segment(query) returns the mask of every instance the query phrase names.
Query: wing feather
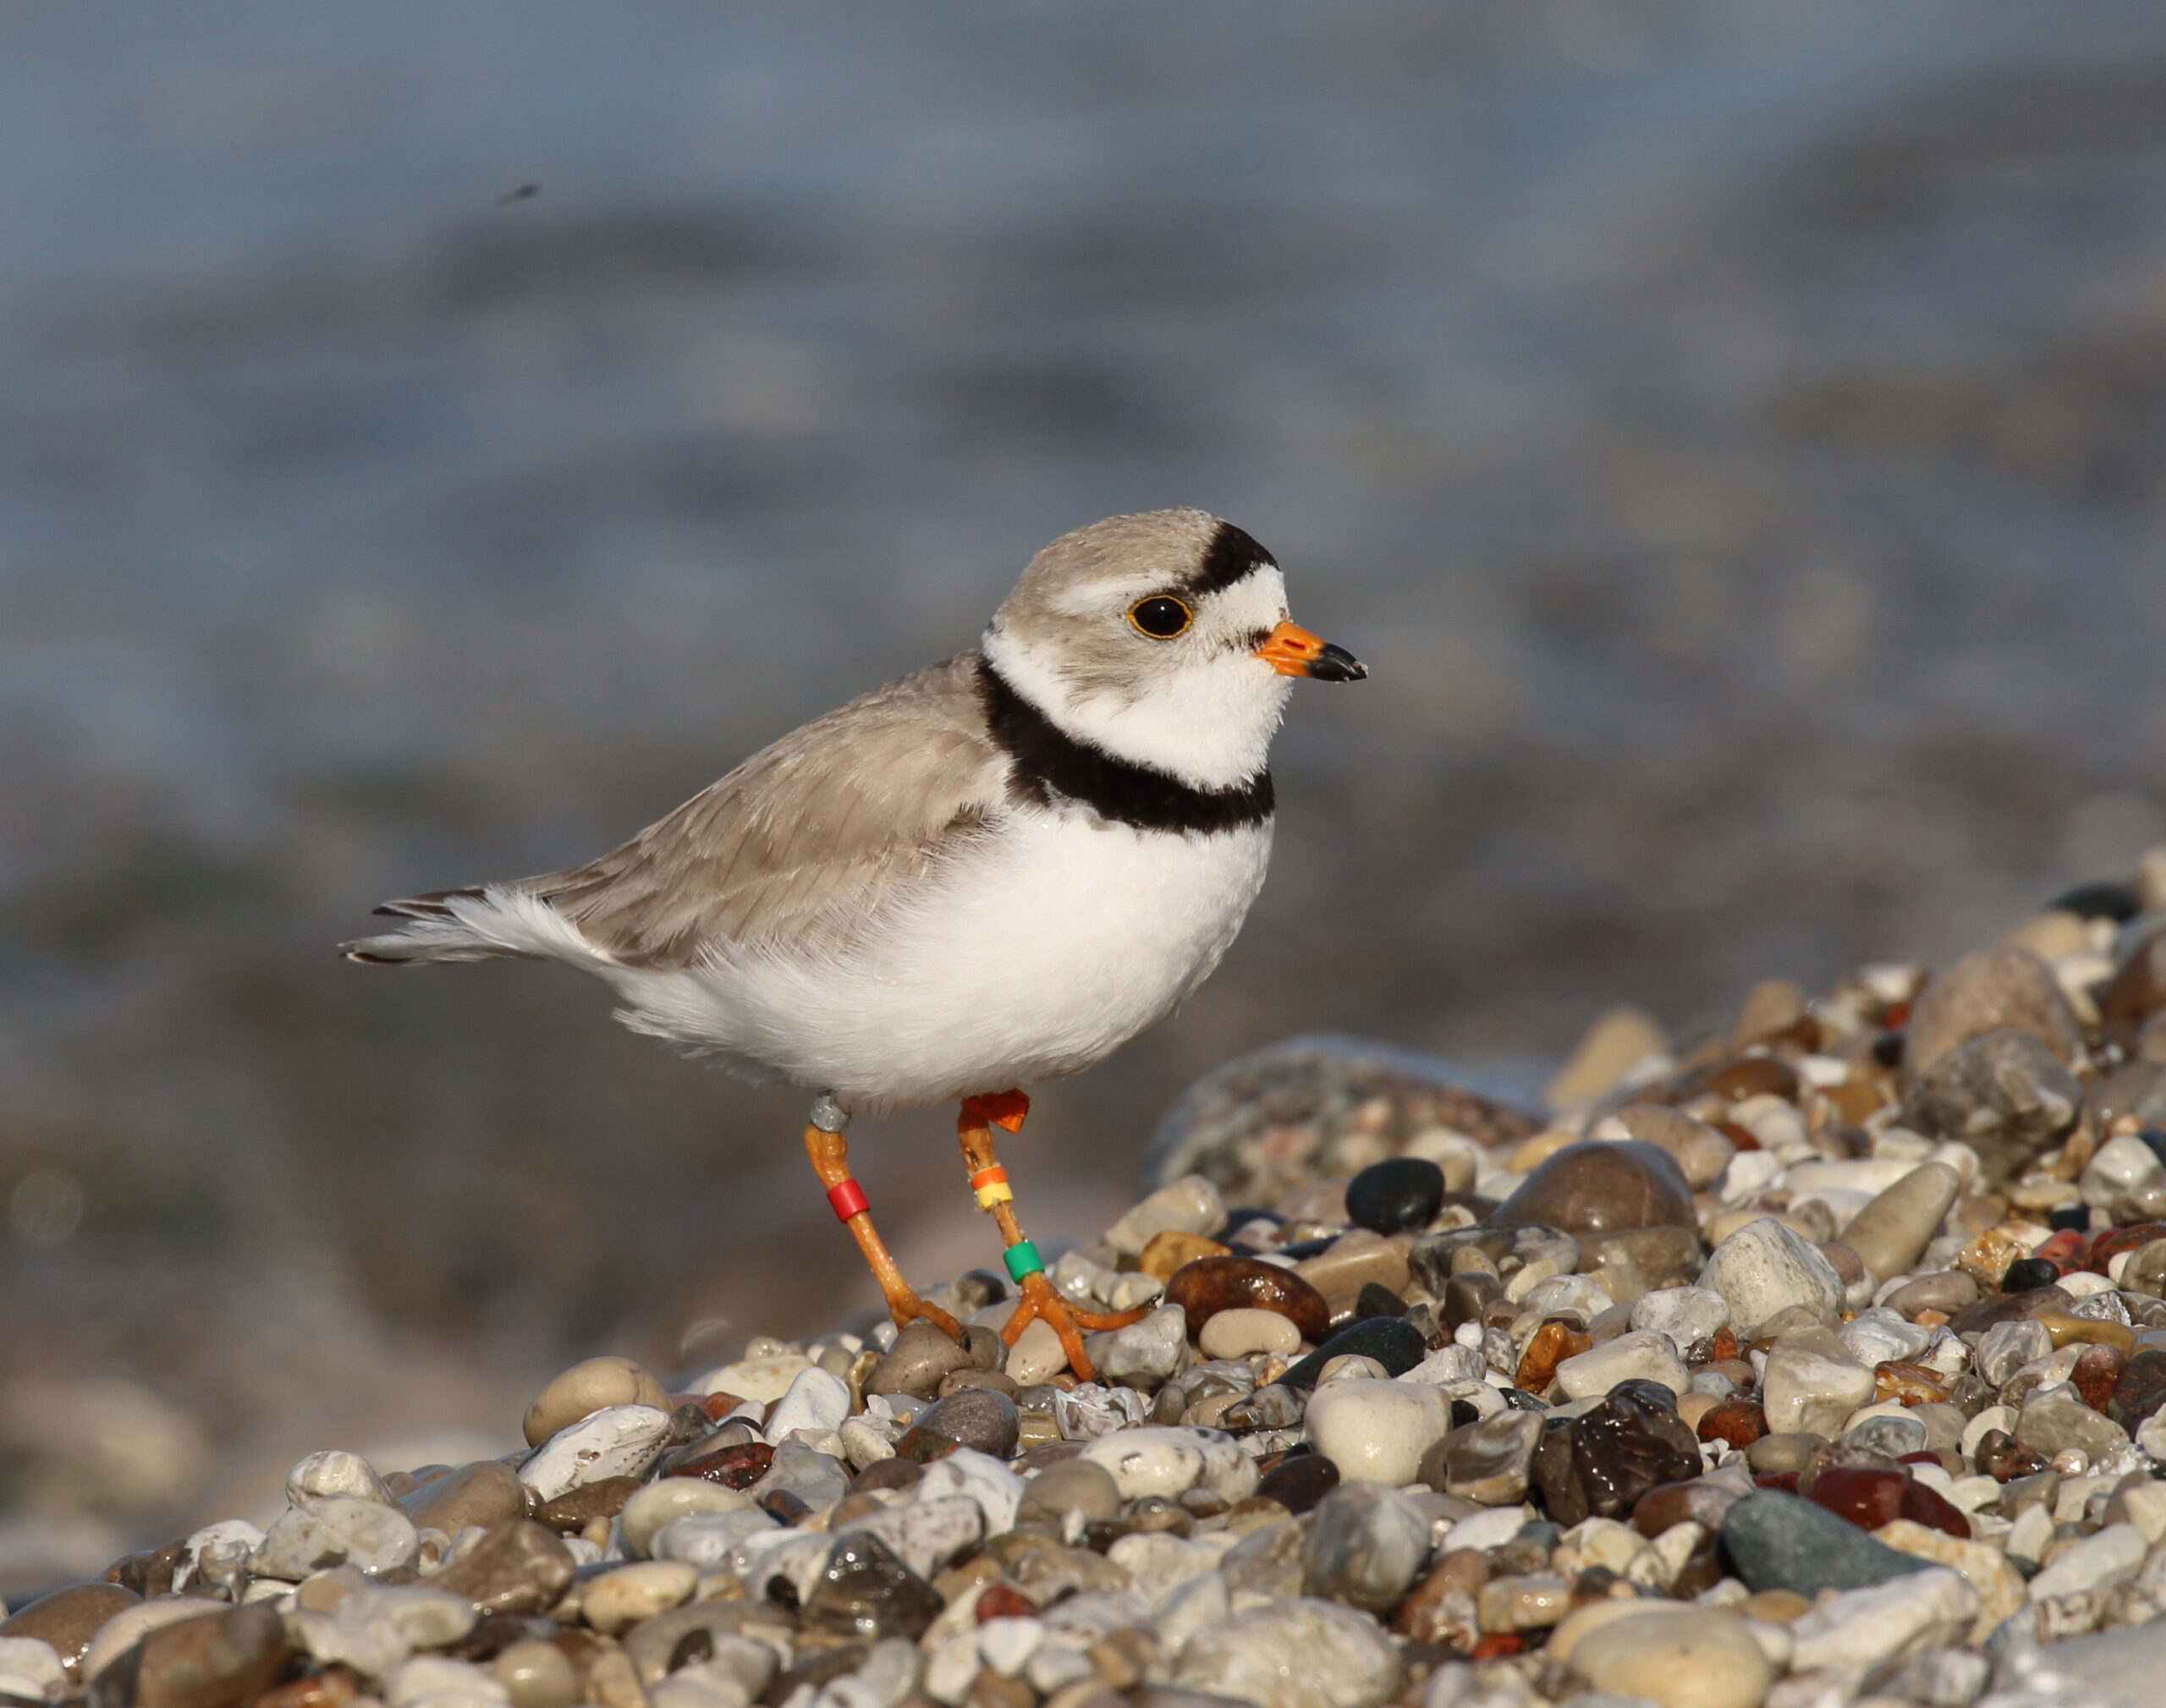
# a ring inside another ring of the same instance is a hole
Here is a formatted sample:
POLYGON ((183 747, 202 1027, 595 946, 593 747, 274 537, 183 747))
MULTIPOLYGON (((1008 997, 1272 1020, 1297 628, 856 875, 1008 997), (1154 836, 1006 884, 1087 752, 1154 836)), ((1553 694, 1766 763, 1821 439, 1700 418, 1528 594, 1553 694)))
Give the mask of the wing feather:
POLYGON ((720 951, 788 946, 795 953, 840 951, 879 910, 935 869, 959 838, 981 827, 1003 796, 1007 761, 987 734, 977 695, 977 655, 968 652, 877 689, 783 738, 616 850, 585 865, 511 885, 551 902, 588 940, 626 964, 661 969, 683 967, 720 951))

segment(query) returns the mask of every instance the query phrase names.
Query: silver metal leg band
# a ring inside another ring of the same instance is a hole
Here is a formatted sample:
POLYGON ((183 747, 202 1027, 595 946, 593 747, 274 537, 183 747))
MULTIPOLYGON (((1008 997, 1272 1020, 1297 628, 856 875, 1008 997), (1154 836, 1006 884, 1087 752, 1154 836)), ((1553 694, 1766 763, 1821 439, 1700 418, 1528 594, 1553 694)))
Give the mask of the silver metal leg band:
POLYGON ((815 1099, 810 1116, 811 1124, 824 1132, 838 1134, 845 1129, 850 1118, 849 1113, 842 1107, 831 1091, 822 1090, 815 1099))

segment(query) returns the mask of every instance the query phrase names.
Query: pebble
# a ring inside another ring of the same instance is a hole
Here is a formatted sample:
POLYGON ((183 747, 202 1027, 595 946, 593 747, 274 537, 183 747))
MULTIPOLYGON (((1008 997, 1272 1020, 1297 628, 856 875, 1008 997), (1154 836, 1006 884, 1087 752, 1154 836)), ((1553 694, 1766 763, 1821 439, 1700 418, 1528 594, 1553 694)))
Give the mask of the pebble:
POLYGON ((1741 1620, 1711 1610, 1657 1603, 1644 1611, 1599 1623, 1568 1645, 1569 1665, 1595 1689, 1608 1695, 1651 1700, 1668 1708, 1758 1708, 1777 1671, 1741 1620))
POLYGON ((919 1320, 908 1324, 864 1381, 866 1394, 904 1394, 926 1400, 934 1398, 943 1379, 960 1368, 1000 1370, 1007 1362, 1007 1349, 995 1330, 980 1324, 967 1326, 967 1344, 959 1345, 932 1321, 919 1320))
POLYGON ((1698 1226, 1690 1188, 1674 1158, 1660 1146, 1641 1140, 1589 1140, 1565 1146, 1539 1164, 1492 1215, 1491 1221, 1499 1226, 1538 1225, 1575 1233, 1669 1225, 1693 1230, 1698 1226))
POLYGON ((1163 1305, 1127 1327, 1086 1337, 1086 1347, 1102 1381, 1147 1391, 1154 1390, 1180 1367, 1186 1351, 1188 1336, 1186 1313, 1180 1305, 1163 1305))
POLYGON ((1146 1426, 1102 1436, 1086 1446, 1080 1457, 1084 1463, 1095 1464, 1110 1474, 1121 1497, 1126 1500, 1153 1497, 1174 1499, 1192 1489, 1202 1488, 1230 1501, 1245 1497, 1255 1489, 1257 1475, 1253 1459, 1243 1453, 1233 1436, 1218 1430, 1190 1427, 1146 1426))
POLYGON ((800 1430, 823 1436, 837 1430, 851 1415, 852 1398, 847 1382, 827 1370, 813 1365, 798 1374, 769 1418, 763 1433, 770 1445, 778 1445, 800 1430))
POLYGON ((921 1432, 935 1440, 959 1447, 965 1447, 1003 1460, 1014 1452, 1020 1439, 1020 1415, 1014 1401, 996 1389, 982 1386, 956 1388, 921 1414, 910 1434, 921 1432))
POLYGON ((101 1583, 76 1584, 59 1589, 30 1601, 0 1623, 0 1639, 31 1639, 46 1644, 55 1652, 71 1680, 80 1678, 80 1666, 94 1637, 106 1622, 126 1608, 138 1605, 142 1598, 121 1586, 101 1583))
POLYGON ((2075 1541, 2047 1564, 2030 1582, 2029 1595, 2033 1601, 2112 1589, 2132 1579, 2142 1566, 2150 1546, 2145 1535, 2133 1524, 2114 1524, 2075 1541))
POLYGON ((1357 1173, 1344 1190, 1349 1218, 1357 1226, 1383 1235, 1425 1229, 1438 1214, 1447 1186, 1443 1171, 1436 1162, 1422 1157, 1399 1156, 1376 1162, 1357 1173))
POLYGON ((554 1499, 584 1484, 611 1477, 642 1475, 655 1464, 668 1441, 672 1423, 668 1411, 644 1404, 624 1404, 599 1409, 552 1434, 519 1468, 519 1476, 538 1502, 554 1499))
POLYGON ((250 1704, 283 1677, 287 1661, 287 1633, 278 1612, 266 1602, 226 1608, 208 1617, 169 1624, 147 1634, 140 1645, 133 1689, 127 1700, 136 1708, 215 1708, 250 1704))
POLYGON ((1121 1254, 1140 1255, 1157 1234, 1169 1230, 1194 1234, 1213 1234, 1225 1222, 1225 1205, 1216 1184, 1193 1173, 1164 1184, 1131 1208, 1106 1230, 1105 1243, 1121 1254))
POLYGON ((698 1585, 699 1573, 691 1565, 675 1560, 651 1560, 616 1568, 586 1581, 580 1590, 580 1613, 591 1628, 612 1635, 637 1623, 682 1604, 691 1596, 698 1585))
POLYGON ((1741 1338, 1755 1337, 1757 1329, 1783 1311, 1798 1307, 1818 1315, 1835 1312, 1843 1304, 1844 1285, 1833 1266, 1814 1244, 1773 1216, 1753 1220, 1729 1235, 1713 1249, 1696 1283, 1724 1297, 1741 1338))
POLYGON ((1882 1189, 1844 1224, 1841 1237, 1877 1282, 1908 1273, 1939 1229, 1961 1189, 1961 1177, 1950 1164, 1929 1160, 1910 1170, 1895 1182, 1882 1189))
POLYGON ((1176 1685, 1269 1708, 1377 1708, 1395 1692, 1402 1672, 1399 1652, 1374 1621, 1349 1608, 1312 1598, 1290 1598, 1267 1603, 1198 1633, 1183 1649, 1172 1674, 1176 1685))
POLYGON ((555 1605, 573 1580, 575 1567, 571 1551, 559 1536, 533 1520, 514 1519, 492 1527, 431 1579, 432 1587, 464 1597, 483 1613, 521 1616, 544 1612, 555 1605))
POLYGON ((1636 1380, 1653 1381, 1677 1394, 1689 1387, 1689 1375, 1669 1335, 1657 1330, 1635 1330, 1617 1337, 1560 1362, 1555 1368, 1555 1381, 1567 1398, 1575 1399, 1605 1395, 1620 1381, 1636 1380))
POLYGON ((1103 1522, 1119 1513, 1124 1496, 1111 1470, 1091 1458, 1078 1457, 1053 1464, 1039 1472, 1027 1482, 1019 1510, 1023 1518, 1058 1519, 1069 1512, 1079 1513, 1086 1522, 1103 1522))
POLYGON ((1928 1567, 1884 1582, 1847 1590, 1818 1604, 1789 1626, 1793 1645, 1791 1667, 1798 1673, 1823 1668, 1850 1682, 1861 1683, 1897 1661, 1928 1648, 1944 1646, 1964 1639, 1979 1608, 1978 1595, 1964 1577, 1945 1568, 1928 1567))
POLYGON ((1966 1041, 2008 1028, 2040 1041, 2064 1064, 2076 1060, 2081 1044, 2081 1027, 2049 966, 2031 950, 2004 945, 1981 950, 1963 957, 1931 979, 1912 1005, 1906 1033, 1903 1069, 1906 1080, 1914 1085, 1948 1053, 1966 1041))
POLYGON ((1302 1557, 1303 1594, 1344 1603, 1375 1615, 1387 1615, 1397 1606, 1427 1562, 1431 1550, 1431 1522, 1417 1498, 1387 1485, 1365 1481, 1347 1484, 1328 1493, 1315 1507, 1302 1557))
POLYGON ((1543 1419, 1537 1413, 1508 1410, 1453 1430, 1426 1453, 1417 1470, 1418 1479, 1448 1494, 1485 1506, 1515 1504, 1526 1497, 1534 1455, 1543 1435, 1543 1419))
POLYGON ((1182 1267, 1167 1285, 1166 1299, 1185 1311, 1190 1334, 1197 1334, 1212 1316, 1223 1310, 1250 1309, 1273 1312, 1292 1321, 1301 1339, 1320 1343, 1328 1335, 1332 1314, 1322 1293, 1293 1271, 1257 1259, 1230 1256, 1200 1260, 1182 1267))
POLYGON ((1218 1312, 1206 1320, 1197 1340, 1200 1351, 1208 1359, 1244 1359, 1256 1354, 1293 1354, 1301 1345, 1300 1332, 1290 1319, 1278 1313, 1258 1309, 1238 1308, 1218 1312))
POLYGON ((1438 1388, 1387 1380, 1359 1379, 1333 1382, 1317 1389, 1307 1404, 1305 1424, 1307 1438, 1317 1452, 1331 1460, 1348 1480, 1374 1480, 1400 1486, 1416 1480, 1425 1455, 1450 1428, 1451 1403, 1438 1388))
POLYGON ((349 1563, 370 1575, 412 1566, 419 1553, 420 1540, 413 1522, 399 1509, 375 1500, 338 1494, 311 1498, 306 1505, 290 1508, 273 1523, 250 1560, 250 1568, 256 1576, 295 1582, 324 1568, 349 1563))
POLYGON ((465 1464, 412 1490, 396 1502, 419 1530, 433 1528, 453 1536, 471 1525, 486 1529, 509 1519, 527 1515, 532 1494, 511 1467, 494 1459, 465 1464))
POLYGON ((1887 1546, 1822 1508, 1790 1494, 1771 1491, 1754 1494, 1734 1504, 1722 1521, 1721 1546, 1740 1580, 1752 1590, 1784 1590, 1811 1598, 1824 1590, 1850 1590, 1924 1569, 1921 1561, 1887 1546))
MULTIPOLYGON (((144 1601, 122 1609, 102 1624, 84 1652, 78 1668, 85 1683, 96 1679, 98 1673, 151 1631, 181 1620, 220 1612, 220 1602, 189 1597, 167 1597, 144 1601)), ((0 1654, 0 1672, 20 1671, 8 1665, 6 1654, 0 1654)))
POLYGON ((1981 1184, 1994 1188, 2009 1182, 2075 1125, 2082 1101, 2082 1087, 2048 1046, 2023 1031, 2003 1029, 1969 1040, 1949 1052, 1917 1083, 1900 1112, 1904 1124, 1927 1136, 1959 1140, 1976 1157, 1981 1184))

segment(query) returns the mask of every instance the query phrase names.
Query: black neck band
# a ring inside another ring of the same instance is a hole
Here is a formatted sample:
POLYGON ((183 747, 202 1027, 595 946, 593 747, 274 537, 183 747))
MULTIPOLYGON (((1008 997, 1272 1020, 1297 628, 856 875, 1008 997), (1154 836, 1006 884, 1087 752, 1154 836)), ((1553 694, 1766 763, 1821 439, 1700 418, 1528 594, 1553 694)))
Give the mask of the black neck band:
POLYGON ((1058 797, 1084 804, 1107 819, 1141 829, 1174 832, 1214 832, 1258 826, 1270 820, 1275 799, 1267 769, 1240 785, 1215 791, 1193 787, 1163 772, 1115 757, 1062 731, 1015 690, 987 660, 979 658, 979 686, 992 738, 1011 761, 1009 788, 1013 797, 1047 805, 1058 797))

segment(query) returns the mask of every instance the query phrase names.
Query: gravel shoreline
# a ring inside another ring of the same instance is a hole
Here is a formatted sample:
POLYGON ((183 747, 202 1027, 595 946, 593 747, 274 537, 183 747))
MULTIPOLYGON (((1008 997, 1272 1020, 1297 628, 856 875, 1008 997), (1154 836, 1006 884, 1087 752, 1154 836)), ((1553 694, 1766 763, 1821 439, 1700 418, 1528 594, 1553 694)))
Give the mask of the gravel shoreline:
POLYGON ((1723 1035, 1674 1052, 1635 1016, 1606 1018, 1559 1074, 1546 1116, 1481 1093, 1427 1060, 1347 1041, 1300 1040, 1225 1068, 1185 1097, 1154 1142, 1149 1193, 1052 1276, 1079 1303, 1150 1314, 1091 1345, 1100 1381, 1079 1385, 1042 1324, 1003 1346, 1008 1283, 975 1270, 931 1294, 972 1326, 963 1347, 927 1326, 752 1343, 727 1365, 660 1378, 626 1359, 590 1359, 551 1381, 525 1417, 525 1452, 463 1465, 382 1469, 337 1449, 296 1464, 274 1524, 226 1519, 29 1603, 0 1625, 0 1707, 86 1698, 93 1706, 651 1708, 1020 1708, 1260 1702, 1278 1708, 1509 1708, 1646 1701, 1680 1708, 2166 1702, 2166 848, 2126 880, 2087 886, 1945 969, 1871 966, 1815 998, 1777 980, 1752 990, 1723 1035))

